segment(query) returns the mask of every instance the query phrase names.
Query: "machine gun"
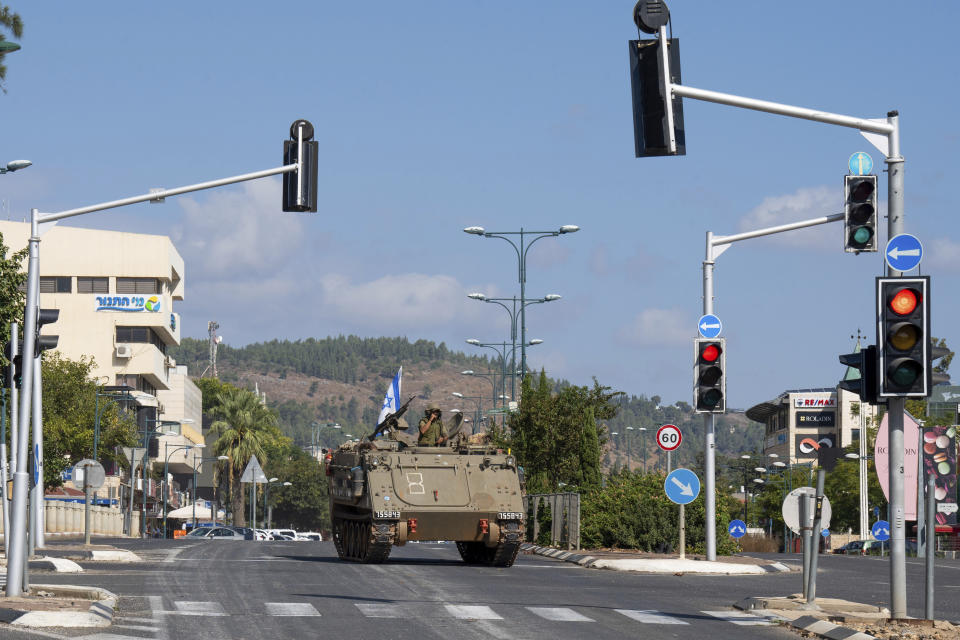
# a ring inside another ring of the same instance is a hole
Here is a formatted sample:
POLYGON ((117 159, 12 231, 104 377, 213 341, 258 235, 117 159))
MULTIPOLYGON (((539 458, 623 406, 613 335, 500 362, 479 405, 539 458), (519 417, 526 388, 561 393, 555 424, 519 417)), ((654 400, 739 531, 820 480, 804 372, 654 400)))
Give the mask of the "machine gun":
POLYGON ((387 415, 381 423, 377 425, 373 433, 367 439, 372 442, 379 434, 387 431, 391 428, 395 429, 399 429, 399 419, 407 410, 410 404, 417 396, 413 395, 393 413, 387 415))

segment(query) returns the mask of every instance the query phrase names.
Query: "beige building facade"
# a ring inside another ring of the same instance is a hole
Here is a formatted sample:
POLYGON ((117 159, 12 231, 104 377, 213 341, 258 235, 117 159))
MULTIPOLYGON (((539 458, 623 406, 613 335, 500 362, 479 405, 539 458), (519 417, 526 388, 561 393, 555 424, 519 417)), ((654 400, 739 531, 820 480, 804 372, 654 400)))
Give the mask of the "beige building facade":
MULTIPOLYGON (((41 333, 59 335, 58 352, 69 359, 94 358, 93 376, 105 390, 134 411, 141 430, 157 440, 155 465, 166 463, 165 452, 178 449, 168 461, 171 474, 193 474, 193 456, 199 457, 202 450, 193 446, 202 443, 200 391, 168 354, 168 349, 180 343, 180 317, 173 306, 184 298, 184 260, 167 236, 88 229, 55 225, 40 237, 40 307, 60 309, 59 320, 41 333), (159 435, 170 431, 177 435, 159 435)), ((0 220, 0 228, 5 244, 14 252, 27 245, 30 224, 0 220)))

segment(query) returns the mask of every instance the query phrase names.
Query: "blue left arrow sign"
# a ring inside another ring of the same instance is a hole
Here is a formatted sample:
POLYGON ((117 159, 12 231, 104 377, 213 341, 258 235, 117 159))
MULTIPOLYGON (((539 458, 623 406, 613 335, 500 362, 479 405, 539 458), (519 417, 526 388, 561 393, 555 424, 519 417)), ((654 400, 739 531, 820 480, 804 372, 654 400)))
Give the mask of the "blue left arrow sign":
POLYGON ((698 330, 701 336, 705 338, 715 338, 719 336, 722 330, 722 323, 716 315, 709 314, 701 316, 698 322, 698 330))

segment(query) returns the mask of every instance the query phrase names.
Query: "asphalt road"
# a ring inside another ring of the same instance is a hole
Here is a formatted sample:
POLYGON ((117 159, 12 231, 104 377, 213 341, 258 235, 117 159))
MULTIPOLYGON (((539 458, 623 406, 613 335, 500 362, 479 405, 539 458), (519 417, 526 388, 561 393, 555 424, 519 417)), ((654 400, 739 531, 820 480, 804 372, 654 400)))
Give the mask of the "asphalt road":
MULTIPOLYGON (((513 568, 499 569, 463 565, 453 544, 412 544, 395 549, 384 565, 363 565, 339 562, 331 543, 119 540, 113 544, 139 553, 145 562, 133 564, 84 563, 85 574, 34 574, 34 583, 88 584, 104 587, 121 596, 113 628, 101 631, 20 632, 0 625, 0 638, 15 640, 42 637, 86 637, 90 640, 122 640, 137 638, 207 640, 339 637, 353 640, 400 639, 547 638, 551 640, 625 638, 797 638, 791 631, 752 616, 740 619, 730 605, 745 596, 786 595, 799 590, 798 574, 770 574, 751 576, 642 575, 591 569, 533 555, 521 555, 513 568)), ((884 602, 886 582, 872 587, 887 567, 879 558, 822 557, 819 591, 820 595, 884 602)), ((960 562, 943 561, 938 606, 952 613, 960 584, 960 562)), ((912 583, 910 606, 922 606, 915 594, 922 582, 912 583)))

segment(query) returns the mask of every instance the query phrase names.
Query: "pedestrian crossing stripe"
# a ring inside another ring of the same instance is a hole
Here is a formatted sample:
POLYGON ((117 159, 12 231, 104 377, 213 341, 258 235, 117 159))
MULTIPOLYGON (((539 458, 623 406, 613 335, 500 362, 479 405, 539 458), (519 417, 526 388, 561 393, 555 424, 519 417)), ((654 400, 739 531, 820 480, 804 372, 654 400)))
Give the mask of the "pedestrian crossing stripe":
MULTIPOLYGON (((424 616, 418 614, 417 607, 405 604, 387 603, 353 603, 364 617, 375 618, 407 619, 424 616)), ((462 620, 504 620, 503 616, 490 606, 441 603, 443 607, 434 609, 441 617, 446 616, 462 620)), ((228 615, 219 602, 188 601, 174 601, 174 610, 155 610, 155 615, 171 615, 221 617, 228 615)), ((691 623, 678 616, 655 610, 613 609, 616 613, 643 624, 670 625, 688 625, 691 623)), ((596 620, 572 608, 560 607, 526 606, 526 610, 541 619, 556 622, 596 622, 596 620)), ((311 603, 301 602, 274 603, 263 603, 266 615, 276 617, 320 617, 321 613, 311 603)), ((738 625, 768 625, 774 622, 774 618, 734 610, 713 610, 700 612, 717 620, 738 625)), ((156 622, 146 618, 123 618, 115 628, 141 631, 156 630, 129 622, 156 622)), ((108 640, 106 636, 101 640, 108 640)))
POLYGON ((264 603, 268 615, 273 616, 306 617, 317 617, 321 615, 310 603, 296 602, 291 603, 264 603))
POLYGON ((616 609, 615 611, 638 622, 646 624, 661 624, 688 625, 689 623, 678 618, 653 610, 632 610, 616 609))

